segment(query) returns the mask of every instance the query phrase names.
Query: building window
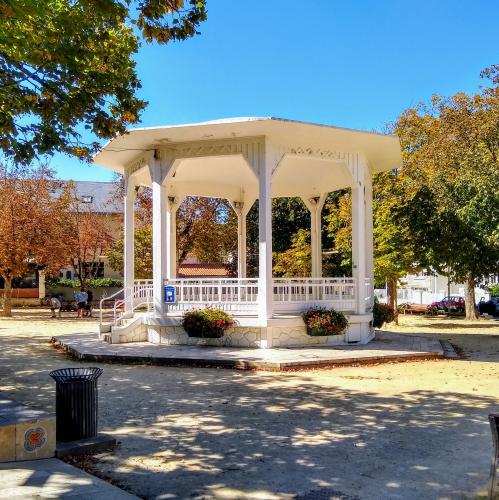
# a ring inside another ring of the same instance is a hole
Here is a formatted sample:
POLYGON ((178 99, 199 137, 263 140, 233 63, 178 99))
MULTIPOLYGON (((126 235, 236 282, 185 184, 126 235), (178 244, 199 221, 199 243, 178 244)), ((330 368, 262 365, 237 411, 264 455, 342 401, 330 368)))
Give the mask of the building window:
POLYGON ((103 278, 104 276, 104 262, 94 262, 90 263, 85 262, 83 265, 86 274, 95 278, 103 278))
POLYGON ((93 201, 93 196, 87 195, 85 195, 81 197, 82 204, 83 203, 92 203, 93 201))

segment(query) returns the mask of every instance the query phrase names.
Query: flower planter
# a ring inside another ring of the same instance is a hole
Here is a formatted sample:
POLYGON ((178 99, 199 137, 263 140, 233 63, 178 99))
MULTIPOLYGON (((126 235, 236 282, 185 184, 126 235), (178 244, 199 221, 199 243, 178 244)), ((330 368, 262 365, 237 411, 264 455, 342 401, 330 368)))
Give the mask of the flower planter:
POLYGON ((185 313, 182 322, 182 326, 189 337, 193 338, 214 339, 221 339, 224 335, 224 331, 234 324, 232 318, 225 312, 219 309, 206 307, 205 309, 196 309, 185 313))
POLYGON ((214 329, 210 329, 201 329, 193 331, 186 331, 187 335, 191 338, 222 338, 224 335, 224 331, 222 328, 214 329))
POLYGON ((342 312, 336 311, 333 309, 325 309, 315 307, 317 308, 312 308, 302 314, 302 318, 305 324, 307 335, 316 337, 317 336, 336 336, 344 334, 348 327, 348 320, 342 312))
POLYGON ((344 334, 344 331, 339 332, 335 331, 329 333, 323 329, 306 327, 306 331, 307 335, 312 336, 333 336, 340 335, 344 334))
POLYGON ((374 319, 373 320, 373 327, 376 328, 381 328, 383 326, 384 322, 384 320, 376 318, 374 319))

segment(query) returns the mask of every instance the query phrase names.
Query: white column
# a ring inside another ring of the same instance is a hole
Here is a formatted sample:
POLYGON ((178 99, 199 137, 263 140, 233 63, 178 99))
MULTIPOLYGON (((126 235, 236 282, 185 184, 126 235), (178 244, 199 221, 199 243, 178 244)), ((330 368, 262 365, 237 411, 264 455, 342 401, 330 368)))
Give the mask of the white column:
POLYGON ((131 176, 125 175, 125 182, 124 217, 124 266, 125 310, 128 311, 132 309, 132 303, 131 296, 133 292, 134 280, 134 210, 136 194, 135 185, 131 176))
POLYGON ((45 269, 44 271, 43 269, 38 271, 38 285, 39 299, 44 299, 46 295, 46 284, 45 280, 46 278, 45 269))
POLYGON ((302 200, 309 210, 311 219, 311 277, 317 278, 322 277, 322 219, 321 215, 324 204, 327 197, 327 193, 323 193, 320 197, 309 197, 311 198, 302 197, 302 200))
POLYGON ((370 286, 371 302, 373 302, 374 296, 374 253, 373 230, 373 198, 372 179, 370 170, 366 166, 365 171, 365 219, 366 221, 365 225, 366 253, 365 257, 366 261, 366 278, 370 279, 370 286))
POLYGON ((167 227, 168 225, 167 234, 167 243, 169 255, 167 275, 169 279, 175 279, 177 275, 177 268, 178 264, 177 260, 176 235, 177 231, 176 218, 177 212, 180 205, 180 199, 176 197, 170 197, 168 207, 169 209, 167 214, 168 216, 167 227))
POLYGON ((237 216, 237 226, 238 248, 237 260, 238 264, 237 269, 237 274, 238 278, 245 278, 247 266, 246 264, 247 256, 246 233, 246 217, 248 209, 243 202, 228 200, 237 216))
POLYGON ((267 326, 267 320, 273 316, 273 292, 272 269, 272 211, 271 182, 272 170, 270 160, 266 152, 260 155, 259 162, 259 292, 258 296, 259 306, 259 318, 261 326, 267 326))
POLYGON ((168 252, 167 241, 167 220, 168 202, 167 189, 164 182, 166 177, 165 166, 162 165, 160 159, 151 159, 150 164, 150 170, 152 182, 153 214, 153 289, 154 311, 157 316, 162 316, 166 310, 163 298, 163 291, 164 281, 167 277, 167 256, 168 252))
POLYGON ((246 278, 247 266, 247 252, 246 235, 247 231, 246 224, 246 213, 244 209, 240 216, 238 216, 238 278, 246 278))
POLYGON ((356 279, 357 287, 356 313, 361 314, 365 313, 365 291, 366 263, 366 218, 365 195, 364 172, 365 167, 363 163, 359 163, 358 168, 358 174, 352 188, 352 276, 356 279))

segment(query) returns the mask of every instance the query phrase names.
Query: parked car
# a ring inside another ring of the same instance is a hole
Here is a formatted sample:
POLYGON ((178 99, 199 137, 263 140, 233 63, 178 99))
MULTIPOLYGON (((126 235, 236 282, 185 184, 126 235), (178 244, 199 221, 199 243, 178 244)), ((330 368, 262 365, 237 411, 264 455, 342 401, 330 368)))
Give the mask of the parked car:
POLYGON ((478 303, 478 309, 480 314, 499 315, 499 297, 493 297, 487 301, 483 296, 478 303))
POLYGON ((465 301, 463 297, 459 296, 447 296, 439 301, 433 302, 429 308, 438 311, 436 312, 455 313, 464 313, 465 309, 465 301))

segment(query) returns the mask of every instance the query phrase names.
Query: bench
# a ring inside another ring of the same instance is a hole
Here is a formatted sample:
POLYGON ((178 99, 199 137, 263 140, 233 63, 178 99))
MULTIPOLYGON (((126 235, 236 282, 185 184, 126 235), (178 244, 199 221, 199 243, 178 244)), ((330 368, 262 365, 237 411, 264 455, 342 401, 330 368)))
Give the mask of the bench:
POLYGON ((54 457, 56 445, 56 420, 55 415, 34 409, 8 399, 0 398, 0 462, 7 462, 49 458, 54 457))
POLYGON ((428 306, 423 304, 411 304, 405 309, 404 310, 404 314, 425 314, 427 311, 428 306))

